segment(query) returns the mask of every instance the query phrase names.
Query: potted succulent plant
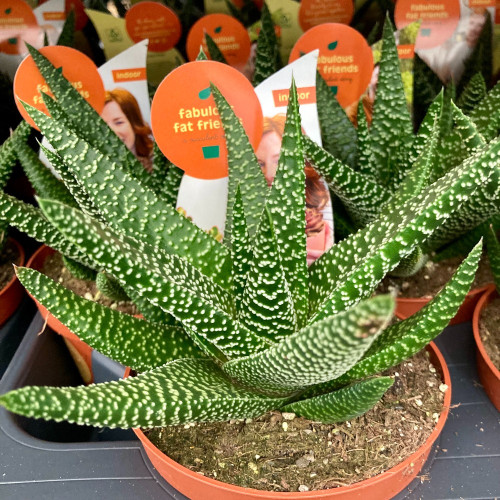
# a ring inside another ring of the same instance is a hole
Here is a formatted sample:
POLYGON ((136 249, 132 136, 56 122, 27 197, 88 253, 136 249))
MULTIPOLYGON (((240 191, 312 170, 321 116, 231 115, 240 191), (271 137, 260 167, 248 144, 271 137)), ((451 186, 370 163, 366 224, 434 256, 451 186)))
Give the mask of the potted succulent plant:
MULTIPOLYGON (((61 235, 91 267, 109 275, 149 306, 147 319, 133 318, 77 296, 33 269, 18 268, 18 277, 36 299, 84 341, 141 374, 124 380, 73 388, 25 387, 0 396, 0 403, 9 410, 27 416, 112 427, 152 427, 256 417, 276 408, 322 422, 335 422, 353 418, 371 408, 394 382, 390 376, 372 377, 423 349, 446 325, 469 290, 481 251, 478 244, 459 268, 451 281, 428 306, 407 320, 390 325, 395 302, 389 294, 369 298, 384 275, 422 244, 488 181, 500 146, 495 140, 418 194, 396 197, 388 211, 349 238, 332 247, 308 269, 306 264, 304 154, 296 91, 292 83, 280 164, 273 186, 269 190, 241 124, 217 88, 211 87, 224 125, 230 168, 226 242, 221 244, 177 212, 169 203, 130 173, 123 159, 103 140, 92 135, 97 128, 93 112, 69 84, 61 94, 79 120, 71 120, 53 100, 51 118, 25 104, 28 111, 56 151, 60 173, 80 205, 81 210, 52 200, 39 200, 45 222, 61 235), (180 323, 173 325, 164 319, 173 316, 180 323)), ((419 450, 419 460, 400 471, 402 479, 383 493, 392 496, 409 482, 427 453, 419 450)), ((37 64, 61 86, 66 85, 48 60, 36 54, 37 64)), ((201 498, 189 486, 173 483, 192 498, 201 498)), ((216 486, 220 495, 220 483, 206 480, 207 487, 216 486)), ((243 489, 250 496, 257 494, 251 489, 243 489)))
POLYGON ((500 245, 494 231, 490 228, 487 238, 487 247, 490 265, 493 273, 495 283, 489 286, 487 290, 480 299, 474 311, 472 326, 477 349, 477 367, 480 381, 486 393, 497 409, 500 411, 500 347, 498 321, 498 309, 499 305, 498 290, 500 283, 500 245))
MULTIPOLYGON (((321 172, 335 195, 334 207, 336 229, 343 237, 372 221, 391 206, 395 198, 409 197, 426 190, 428 186, 462 162, 467 161, 498 137, 498 127, 488 118, 496 115, 500 97, 500 84, 492 90, 470 109, 466 104, 472 101, 464 90, 462 104, 468 111, 468 116, 452 102, 450 92, 441 92, 429 108, 417 134, 413 134, 412 121, 407 105, 400 75, 397 51, 391 24, 387 21, 384 28, 382 54, 372 123, 368 126, 363 106, 359 106, 357 130, 351 123, 322 79, 318 77, 318 106, 324 144, 329 153, 325 153, 310 140, 305 139, 305 153, 308 160, 321 172)), ((492 166, 493 173, 484 189, 478 191, 448 220, 394 270, 390 274, 400 279, 394 283, 401 288, 408 284, 408 277, 433 264, 428 260, 445 247, 457 249, 456 240, 465 235, 471 240, 468 250, 482 237, 476 228, 489 218, 499 214, 500 206, 499 161, 493 161, 492 166)), ((429 298, 415 300, 398 298, 397 316, 408 317, 428 302, 429 298), (410 310, 402 310, 409 302, 410 310)), ((476 302, 484 288, 470 292, 476 302)), ((467 306, 470 320, 475 301, 469 302, 467 306)), ((433 283, 435 270, 431 270, 427 277, 433 283)))
MULTIPOLYGON (((0 263, 1 267, 0 280, 0 325, 4 324, 16 310, 20 303, 24 293, 22 287, 16 278, 14 273, 13 264, 24 265, 25 259, 25 255, 23 247, 15 240, 8 237, 9 221, 0 217, 0 263)), ((29 133, 29 127, 22 123, 3 144, 0 148, 0 188, 4 188, 11 174, 14 167, 15 161, 14 145, 16 138, 21 137, 26 138, 29 133)))

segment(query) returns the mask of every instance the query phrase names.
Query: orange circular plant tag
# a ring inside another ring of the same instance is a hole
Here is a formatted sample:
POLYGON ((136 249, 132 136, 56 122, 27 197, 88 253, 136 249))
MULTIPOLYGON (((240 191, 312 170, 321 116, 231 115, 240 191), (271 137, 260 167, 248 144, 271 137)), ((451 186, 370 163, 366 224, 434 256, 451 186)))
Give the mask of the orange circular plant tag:
POLYGON ((9 54, 23 54, 27 52, 24 42, 25 41, 34 45, 40 34, 40 29, 36 17, 31 8, 24 0, 2 0, 0 7, 0 51, 9 54))
POLYGON ((415 46, 416 49, 429 49, 440 45, 450 38, 457 27, 460 17, 460 0, 398 0, 396 4, 394 16, 397 29, 401 29, 415 21, 422 20, 422 22, 415 46))
POLYGON ((126 28, 129 35, 132 40, 137 43, 145 39, 149 39, 148 49, 153 52, 164 52, 174 47, 180 38, 181 34, 181 24, 179 19, 175 12, 162 4, 154 1, 143 1, 132 6, 128 11, 125 17, 126 28))
POLYGON ((202 179, 216 179, 228 176, 227 153, 223 128, 209 83, 214 84, 227 100, 242 123, 252 145, 255 149, 261 137, 263 126, 262 112, 258 98, 251 84, 243 74, 228 65, 213 61, 196 61, 182 65, 167 75, 158 88, 152 102, 151 117, 151 125, 156 142, 161 150, 170 161, 182 169, 190 176, 202 179))
POLYGON ((290 62, 294 61, 304 54, 319 48, 318 65, 318 70, 336 97, 340 104, 344 108, 357 101, 366 89, 370 81, 374 66, 372 50, 362 35, 352 28, 343 24, 333 23, 327 23, 315 27, 309 30, 301 36, 294 46, 290 55, 290 62))
MULTIPOLYGON (((46 57, 53 65, 61 71, 63 75, 99 114, 104 107, 105 91, 103 83, 96 66, 90 58, 75 49, 63 46, 49 46, 41 49, 40 53, 46 57)), ((48 86, 35 64, 33 57, 29 56, 21 62, 14 79, 14 92, 17 106, 22 116, 29 124, 38 129, 33 121, 29 116, 19 100, 21 100, 41 111, 48 115, 49 114, 41 96, 40 91, 52 96, 48 86)))
POLYGON ((205 32, 209 35, 218 46, 228 63, 232 66, 240 68, 246 64, 250 55, 251 41, 248 33, 246 29, 241 23, 231 16, 223 14, 210 14, 199 19, 192 27, 187 37, 186 48, 187 54, 190 61, 196 60, 201 46, 209 58, 209 54, 205 38, 205 32))
POLYGON ((354 11, 354 5, 353 0, 302 0, 300 5, 299 14, 299 23, 302 29, 306 31, 318 25, 326 23, 336 23, 349 24, 352 19, 354 11))

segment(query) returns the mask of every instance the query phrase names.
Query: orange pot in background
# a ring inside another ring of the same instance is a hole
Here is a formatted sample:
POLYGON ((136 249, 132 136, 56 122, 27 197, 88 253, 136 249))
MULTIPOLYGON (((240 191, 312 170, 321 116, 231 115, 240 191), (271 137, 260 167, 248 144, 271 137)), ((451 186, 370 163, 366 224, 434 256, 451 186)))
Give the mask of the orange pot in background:
POLYGON ((307 500, 312 499, 331 500, 350 500, 355 499, 386 500, 394 496, 405 488, 419 473, 429 455, 431 448, 443 429, 448 414, 451 401, 451 381, 449 371, 442 355, 432 341, 428 347, 431 356, 431 360, 442 377, 443 381, 449 388, 446 392, 442 411, 435 428, 424 444, 414 453, 398 465, 374 477, 349 486, 308 492, 277 492, 263 491, 241 487, 218 481, 198 474, 180 465, 161 452, 145 435, 140 429, 134 429, 135 433, 141 441, 149 458, 154 466, 165 480, 180 492, 192 500, 204 500, 208 499, 227 500, 265 499, 272 500, 307 500))
MULTIPOLYGON (((85 383, 88 384, 93 382, 92 367, 92 353, 93 349, 81 340, 55 317, 49 313, 47 309, 34 299, 38 309, 49 327, 62 336, 76 364, 85 383)), ((36 251, 27 263, 27 267, 40 271, 43 267, 45 260, 57 251, 45 245, 43 245, 36 251)))
MULTIPOLYGON (((14 276, 0 292, 0 326, 4 324, 13 314, 17 309, 22 299, 24 293, 24 289, 14 274, 14 276)), ((15 240, 9 237, 9 241, 15 245, 19 253, 19 258, 15 265, 23 266, 25 261, 25 253, 23 247, 15 240)))
MULTIPOLYGON (((476 306, 483 293, 487 290, 488 286, 484 286, 470 291, 454 317, 450 321, 449 325, 454 325, 465 322, 471 321, 476 306)), ((406 319, 414 314, 424 307, 432 298, 396 298, 396 306, 395 315, 402 320, 406 319)))
POLYGON ((478 373, 480 381, 486 393, 498 411, 500 412, 500 371, 492 362, 484 348, 480 335, 479 326, 481 315, 483 310, 489 302, 498 296, 494 285, 490 285, 482 296, 478 302, 473 315, 473 324, 472 322, 474 336, 477 348, 476 360, 478 373))

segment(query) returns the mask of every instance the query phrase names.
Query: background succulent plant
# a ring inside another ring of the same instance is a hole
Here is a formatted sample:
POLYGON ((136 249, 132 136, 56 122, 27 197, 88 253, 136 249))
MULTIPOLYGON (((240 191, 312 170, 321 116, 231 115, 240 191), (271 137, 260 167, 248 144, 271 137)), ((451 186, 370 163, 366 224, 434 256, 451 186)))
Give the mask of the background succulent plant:
POLYGON ((480 254, 480 245, 476 246, 449 283, 428 306, 407 320, 390 326, 394 302, 391 296, 370 297, 380 280, 425 241, 489 181, 500 145, 495 141, 421 191, 394 200, 391 209, 325 253, 310 268, 306 268, 304 154, 296 91, 292 83, 279 167, 270 191, 242 126, 218 89, 211 87, 225 129, 229 164, 228 229, 222 244, 184 218, 140 170, 129 153, 104 126, 100 118, 42 55, 32 53, 58 101, 45 96, 52 118, 24 104, 54 149, 55 165, 80 208, 52 200, 40 200, 45 230, 65 243, 76 260, 112 276, 143 308, 145 319, 133 318, 77 296, 32 269, 17 269, 18 277, 33 296, 85 342, 142 373, 134 378, 90 386, 66 388, 26 387, 1 396, 0 403, 11 411, 35 417, 114 427, 152 426, 256 416, 275 408, 288 409, 313 419, 329 422, 351 418, 371 408, 391 384, 391 378, 372 376, 418 352, 447 325, 470 287, 480 254))
MULTIPOLYGON (((344 237, 377 218, 381 213, 388 212, 399 203, 426 190, 432 183, 441 178, 462 162, 473 162, 498 140, 499 122, 500 86, 496 86, 487 94, 481 74, 471 79, 468 87, 462 93, 457 107, 452 100, 453 91, 451 87, 439 94, 429 108, 417 134, 413 133, 412 120, 406 101, 399 69, 397 50, 391 25, 388 20, 384 27, 382 54, 372 122, 368 125, 362 105, 359 109, 357 129, 352 125, 323 80, 318 76, 318 109, 326 153, 311 140, 305 139, 305 156, 325 178, 336 197, 335 209, 336 225, 340 237, 344 237)), ((491 163, 492 174, 485 188, 478 190, 441 226, 425 242, 396 272, 403 275, 414 273, 423 262, 422 255, 441 250, 455 240, 468 233, 470 242, 464 251, 469 251, 480 239, 481 231, 477 230, 471 238, 469 233, 491 217, 498 217, 500 209, 499 162, 497 158, 491 163)))

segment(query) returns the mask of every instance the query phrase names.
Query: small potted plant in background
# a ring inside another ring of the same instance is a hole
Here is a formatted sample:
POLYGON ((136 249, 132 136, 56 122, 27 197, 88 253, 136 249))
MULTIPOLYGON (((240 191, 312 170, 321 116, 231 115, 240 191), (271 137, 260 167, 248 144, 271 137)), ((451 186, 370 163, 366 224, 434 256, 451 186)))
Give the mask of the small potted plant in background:
POLYGON ((494 279, 494 284, 490 285, 479 301, 474 312, 472 325, 477 348, 477 367, 480 380, 488 396, 499 412, 500 409, 500 320, 498 291, 500 284, 500 245, 494 230, 490 226, 486 239, 489 261, 494 279))
MULTIPOLYGON (((9 221, 0 217, 0 263, 1 267, 0 278, 0 325, 3 325, 12 315, 18 307, 22 299, 24 293, 22 287, 16 278, 14 273, 13 264, 24 265, 25 259, 25 255, 23 247, 15 240, 8 237, 9 221)), ((11 174, 16 162, 15 149, 15 141, 21 137, 26 140, 30 130, 28 124, 21 124, 5 142, 0 148, 0 188, 4 188, 11 174)))
MULTIPOLYGON (((335 195, 334 204, 335 225, 340 237, 346 236, 362 227, 390 208, 394 197, 411 196, 426 190, 428 186, 451 170, 455 166, 471 158, 497 138, 498 130, 489 120, 489 116, 496 115, 500 99, 500 85, 494 88, 470 109, 469 103, 473 101, 474 80, 469 91, 464 91, 461 103, 468 111, 468 116, 453 103, 449 92, 440 93, 430 107, 416 135, 413 132, 412 120, 407 106, 400 74, 397 52, 391 25, 387 21, 384 29, 382 55, 372 123, 368 126, 363 107, 359 106, 357 130, 351 123, 322 79, 318 77, 318 108, 324 144, 329 153, 324 153, 311 141, 305 138, 305 153, 307 158, 323 175, 335 195)), ((456 248, 456 239, 465 235, 471 240, 468 251, 481 237, 476 228, 486 220, 499 214, 500 208, 499 164, 496 160, 492 165, 493 174, 484 190, 479 190, 447 221, 390 274, 401 279, 389 281, 388 286, 408 289, 410 278, 420 270, 429 277, 437 271, 425 272, 434 263, 428 259, 446 247, 456 248)), ((398 298, 397 316, 407 317, 423 306, 430 298, 410 300, 410 311, 400 309, 407 300, 398 298)), ((474 304, 469 302, 467 306, 470 320, 474 304)), ((473 293, 476 303, 483 290, 473 293)))
MULTIPOLYGON (((296 91, 292 84, 279 168, 270 191, 238 118, 216 88, 211 87, 224 125, 230 170, 227 224, 231 230, 227 245, 216 241, 174 210, 172 206, 128 172, 121 157, 103 141, 87 136, 97 128, 88 106, 44 57, 34 56, 39 67, 59 85, 65 85, 68 103, 78 120, 71 123, 51 112, 53 119, 27 106, 30 114, 56 151, 62 176, 70 182, 81 209, 48 200, 39 200, 46 221, 98 270, 105 272, 149 305, 150 315, 144 319, 134 318, 81 298, 34 270, 18 268, 18 276, 32 295, 84 341, 141 373, 137 377, 101 384, 68 388, 25 387, 0 396, 0 405, 27 416, 112 427, 151 427, 253 418, 275 409, 325 423, 349 420, 371 408, 394 382, 390 376, 372 377, 418 352, 444 328, 467 293, 480 257, 480 245, 476 246, 457 271, 450 283, 422 310, 404 322, 390 324, 395 303, 389 294, 370 298, 379 281, 424 242, 488 181, 500 146, 495 140, 419 193, 399 193, 385 213, 323 255, 308 269, 306 264, 304 154, 296 91), (160 319, 172 316, 183 326, 173 325, 160 319)), ((170 468, 166 479, 191 498, 217 494, 224 498, 258 494, 251 488, 235 487, 195 474, 178 465, 170 468)), ((371 482, 384 483, 383 498, 390 497, 410 482, 428 454, 431 444, 426 441, 407 462, 371 482)), ((138 430, 155 464, 168 461, 138 430)), ((447 410, 442 407, 441 426, 447 410)))

